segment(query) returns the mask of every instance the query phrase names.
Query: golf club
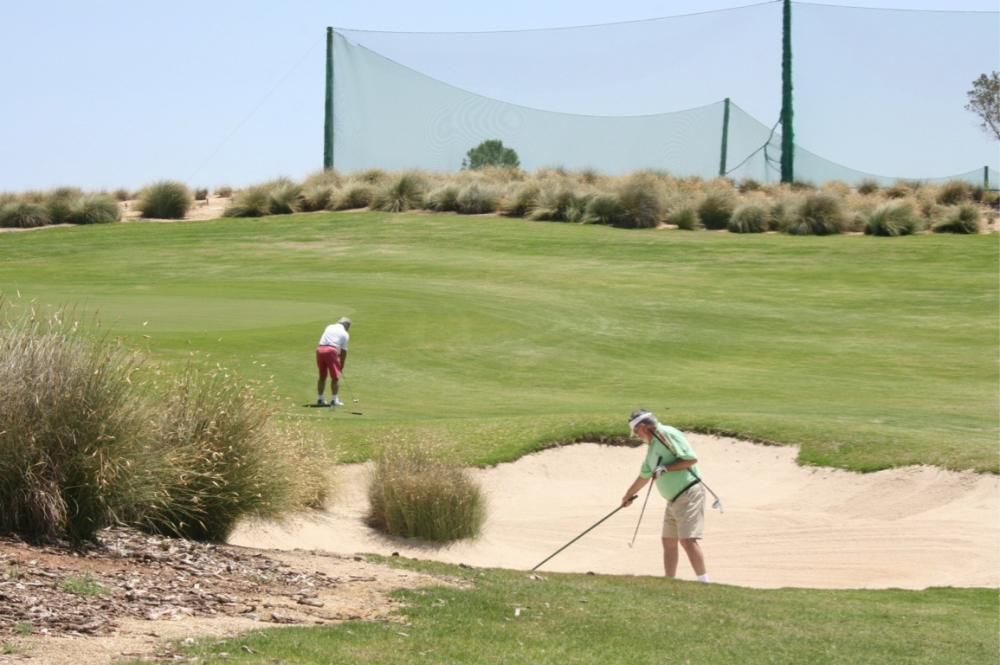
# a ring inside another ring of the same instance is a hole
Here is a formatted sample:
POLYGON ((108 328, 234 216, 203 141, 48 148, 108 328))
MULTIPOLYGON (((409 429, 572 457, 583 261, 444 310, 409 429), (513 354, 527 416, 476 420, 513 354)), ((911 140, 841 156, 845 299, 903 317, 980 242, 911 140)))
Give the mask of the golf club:
MULTIPOLYGON (((631 542, 628 544, 631 549, 634 545, 634 544, 644 513, 652 488, 656 480, 655 474, 650 480, 646 495, 631 542)), ((658 468, 662 461, 662 457, 658 457, 657 464, 658 468)))
MULTIPOLYGON (((531 569, 532 572, 536 570, 545 563, 551 559, 578 540, 616 513, 626 506, 624 505, 620 505, 600 520, 563 546, 531 569)), ((629 504, 639 496, 634 494, 629 500, 629 504)))
MULTIPOLYGON (((719 497, 693 470, 689 469, 694 476, 714 498, 712 508, 718 510, 722 515, 724 512, 723 505, 719 497)), ((672 447, 665 441, 660 433, 654 429, 654 434, 661 443, 669 449, 672 447)))

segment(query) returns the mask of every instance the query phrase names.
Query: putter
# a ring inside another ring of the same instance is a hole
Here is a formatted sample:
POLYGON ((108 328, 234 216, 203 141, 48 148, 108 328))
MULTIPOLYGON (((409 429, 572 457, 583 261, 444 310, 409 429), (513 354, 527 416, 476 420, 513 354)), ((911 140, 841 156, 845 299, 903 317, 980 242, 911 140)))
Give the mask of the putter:
MULTIPOLYGON (((718 495, 693 471, 691 471, 692 475, 698 480, 713 497, 714 501, 711 508, 718 510, 722 515, 724 511, 722 503, 718 495)), ((654 431, 654 434, 661 443, 669 449, 671 448, 668 443, 663 439, 661 434, 657 431, 654 431)))
MULTIPOLYGON (((629 544, 629 548, 633 547, 648 501, 652 488, 656 480, 655 476, 651 478, 640 514, 637 523, 631 542, 629 544)), ((657 464, 656 466, 659 467, 662 461, 662 457, 658 457, 657 464)))
MULTIPOLYGON (((532 572, 536 570, 545 563, 567 548, 609 518, 620 510, 626 506, 620 505, 600 520, 563 546, 557 550, 552 554, 536 565, 531 570, 532 572)), ((634 501, 639 495, 633 495, 628 502, 634 501)))

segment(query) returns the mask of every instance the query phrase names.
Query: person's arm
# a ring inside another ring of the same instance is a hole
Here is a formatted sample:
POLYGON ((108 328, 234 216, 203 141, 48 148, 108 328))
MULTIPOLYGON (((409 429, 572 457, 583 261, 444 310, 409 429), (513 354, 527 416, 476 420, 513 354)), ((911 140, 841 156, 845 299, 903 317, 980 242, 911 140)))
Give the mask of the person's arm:
POLYGON ((690 459, 678 459, 664 466, 665 471, 681 471, 697 464, 697 458, 692 458, 690 459))
POLYGON ((621 505, 625 507, 631 504, 638 491, 648 483, 651 479, 638 476, 629 488, 622 498, 621 505))
POLYGON ((347 354, 347 350, 343 348, 340 352, 340 367, 343 372, 344 367, 345 369, 347 354))

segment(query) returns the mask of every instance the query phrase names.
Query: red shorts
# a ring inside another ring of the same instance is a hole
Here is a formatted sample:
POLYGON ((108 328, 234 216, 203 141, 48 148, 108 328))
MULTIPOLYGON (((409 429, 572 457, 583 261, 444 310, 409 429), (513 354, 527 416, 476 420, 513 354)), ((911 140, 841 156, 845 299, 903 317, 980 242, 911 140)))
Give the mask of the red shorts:
POLYGON ((328 375, 334 380, 339 380, 342 373, 339 348, 332 346, 319 346, 316 350, 316 360, 320 379, 325 380, 328 375))

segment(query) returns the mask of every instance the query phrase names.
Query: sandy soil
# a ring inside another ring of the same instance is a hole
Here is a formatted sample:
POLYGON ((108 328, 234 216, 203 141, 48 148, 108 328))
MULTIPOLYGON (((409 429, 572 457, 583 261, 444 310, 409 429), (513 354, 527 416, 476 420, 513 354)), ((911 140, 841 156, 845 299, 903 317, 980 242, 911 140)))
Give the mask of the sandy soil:
MULTIPOLYGON (((951 586, 1000 587, 1000 477, 951 472, 929 467, 911 467, 865 475, 796 465, 796 448, 759 445, 725 438, 691 435, 705 481, 722 497, 725 514, 708 510, 704 548, 713 581, 753 587, 869 588, 951 586)), ((341 468, 341 494, 324 514, 287 523, 243 525, 230 542, 264 548, 313 548, 337 552, 399 553, 404 556, 471 565, 528 570, 615 508, 641 464, 642 449, 580 444, 541 452, 512 463, 473 472, 489 497, 489 516, 480 540, 439 547, 382 536, 363 525, 368 469, 363 464, 341 468)), ((628 547, 640 513, 641 498, 541 567, 540 572, 551 571, 662 575, 660 531, 664 502, 653 490, 634 549, 628 547)), ((691 579, 693 575, 682 555, 679 577, 691 579)))

